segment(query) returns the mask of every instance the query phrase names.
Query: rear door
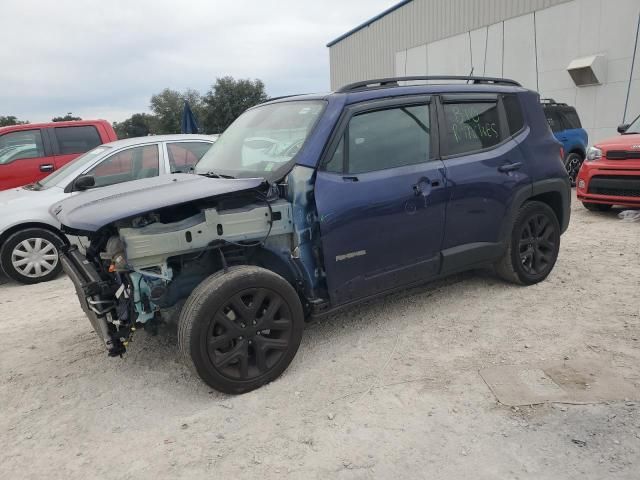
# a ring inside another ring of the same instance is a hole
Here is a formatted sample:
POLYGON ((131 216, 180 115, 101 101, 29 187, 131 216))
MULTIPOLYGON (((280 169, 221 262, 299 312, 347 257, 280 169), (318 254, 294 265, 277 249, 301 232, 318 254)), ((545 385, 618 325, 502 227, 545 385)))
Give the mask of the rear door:
POLYGON ((0 190, 3 190, 24 185, 38 181, 48 175, 54 168, 51 148, 41 129, 31 129, 8 132, 0 136, 0 190))
POLYGON ((441 153, 446 170, 447 184, 450 194, 446 215, 443 248, 443 273, 449 273, 465 269, 494 259, 502 254, 503 248, 504 227, 510 205, 520 189, 531 189, 531 182, 527 164, 518 143, 526 138, 528 131, 524 124, 520 102, 516 95, 484 95, 446 95, 441 97, 440 109, 441 153))
POLYGON ((326 158, 317 174, 314 193, 321 226, 323 253, 330 298, 335 306, 384 291, 432 277, 438 273, 446 202, 442 162, 437 158, 437 120, 429 97, 415 97, 365 103, 348 109, 331 144, 326 158))
POLYGON ((92 125, 83 125, 79 126, 52 127, 48 129, 49 135, 53 144, 55 155, 54 160, 56 170, 85 152, 86 152, 98 146, 103 143, 96 127, 92 125))

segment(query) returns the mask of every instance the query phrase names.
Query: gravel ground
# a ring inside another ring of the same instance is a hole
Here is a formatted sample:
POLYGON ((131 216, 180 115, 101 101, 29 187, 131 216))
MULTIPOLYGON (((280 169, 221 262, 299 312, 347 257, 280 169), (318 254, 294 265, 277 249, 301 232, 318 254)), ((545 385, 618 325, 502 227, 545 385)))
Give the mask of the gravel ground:
POLYGON ((211 390, 178 361, 175 329, 167 328, 154 338, 140 331, 124 359, 108 359, 79 306, 69 279, 62 277, 45 285, 23 286, 7 283, 0 286, 0 446, 0 477, 21 479, 150 478, 364 478, 583 479, 640 478, 640 404, 631 400, 593 405, 540 405, 512 409, 499 404, 477 372, 495 364, 534 366, 567 358, 603 362, 626 379, 640 388, 640 223, 622 223, 614 213, 589 213, 574 201, 571 227, 564 237, 556 269, 544 283, 526 289, 502 283, 486 271, 465 274, 360 306, 309 326, 295 361, 280 379, 252 393, 231 398, 211 390))

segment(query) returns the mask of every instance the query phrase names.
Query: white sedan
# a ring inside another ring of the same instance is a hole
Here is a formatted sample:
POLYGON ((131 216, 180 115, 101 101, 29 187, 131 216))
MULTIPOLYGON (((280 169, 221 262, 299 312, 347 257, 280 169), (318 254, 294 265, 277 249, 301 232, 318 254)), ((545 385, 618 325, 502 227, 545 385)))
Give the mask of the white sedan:
POLYGON ((61 267, 58 258, 58 249, 70 240, 59 231, 60 226, 49 213, 49 206, 72 195, 82 195, 83 190, 134 180, 178 172, 188 173, 215 141, 215 137, 203 135, 166 135, 127 139, 101 145, 74 160, 37 183, 14 189, 0 192, 0 266, 9 278, 21 283, 30 284, 51 280, 59 274, 61 267))

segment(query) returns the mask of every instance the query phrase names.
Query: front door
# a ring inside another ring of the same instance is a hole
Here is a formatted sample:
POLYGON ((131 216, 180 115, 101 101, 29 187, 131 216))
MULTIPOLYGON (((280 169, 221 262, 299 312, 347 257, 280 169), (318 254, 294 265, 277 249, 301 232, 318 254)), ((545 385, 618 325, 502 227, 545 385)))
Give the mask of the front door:
POLYGON ((436 276, 440 265, 440 252, 445 219, 446 191, 442 161, 435 160, 437 141, 435 114, 427 97, 400 99, 371 102, 353 107, 341 124, 338 136, 332 142, 334 150, 318 171, 315 186, 315 199, 320 221, 324 261, 330 298, 334 306, 436 276))
POLYGON ((45 143, 40 129, 34 129, 9 132, 0 136, 0 190, 21 186, 35 182, 45 177, 55 169, 53 159, 48 150, 48 145, 45 143))

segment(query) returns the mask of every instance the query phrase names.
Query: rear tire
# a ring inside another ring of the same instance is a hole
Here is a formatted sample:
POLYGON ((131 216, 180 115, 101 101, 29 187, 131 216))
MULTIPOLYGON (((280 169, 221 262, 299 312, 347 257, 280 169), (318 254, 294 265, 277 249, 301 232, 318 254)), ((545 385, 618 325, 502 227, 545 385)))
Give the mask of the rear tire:
POLYGON ((606 212, 612 209, 612 205, 606 204, 592 203, 586 202, 582 202, 584 207, 588 210, 590 211, 599 212, 606 212))
POLYGON ((231 267, 227 272, 218 272, 204 280, 192 293, 187 300, 180 315, 178 330, 178 343, 182 357, 208 385, 221 392, 231 394, 246 393, 276 379, 289 366, 299 347, 304 329, 304 317, 302 305, 296 291, 284 278, 266 269, 250 266, 231 267))
POLYGON ((58 276, 62 268, 59 258, 59 251, 64 243, 63 238, 48 230, 40 228, 28 228, 14 233, 5 241, 0 250, 0 264, 6 275, 17 282, 24 284, 32 284, 50 281, 58 276))
POLYGON ((581 154, 574 152, 570 152, 564 160, 564 165, 571 182, 571 186, 575 187, 577 179, 578 173, 581 167, 584 160, 583 156, 581 154))
POLYGON ((535 200, 524 204, 520 209, 516 218, 506 251, 503 257, 495 266, 496 273, 502 278, 510 282, 522 285, 532 285, 545 279, 554 267, 558 255, 560 243, 560 226, 554 211, 546 204, 535 200))

